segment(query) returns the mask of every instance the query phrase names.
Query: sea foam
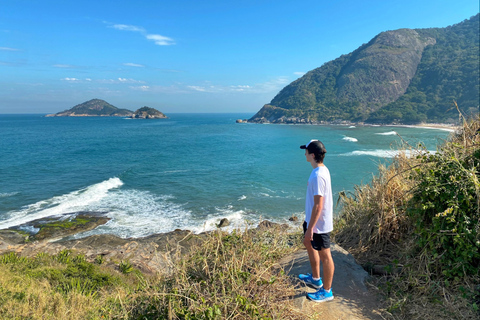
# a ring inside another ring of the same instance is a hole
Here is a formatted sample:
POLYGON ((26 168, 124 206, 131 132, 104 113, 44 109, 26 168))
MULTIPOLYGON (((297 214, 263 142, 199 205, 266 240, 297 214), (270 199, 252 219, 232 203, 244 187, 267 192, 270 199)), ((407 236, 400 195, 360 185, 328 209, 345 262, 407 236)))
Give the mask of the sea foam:
MULTIPOLYGON (((402 151, 398 150, 378 149, 376 150, 356 150, 352 152, 341 154, 341 156, 371 156, 383 158, 393 158, 401 153, 402 151)), ((417 151, 412 152, 409 150, 405 150, 404 152, 408 158, 425 152, 415 152, 417 151)), ((436 151, 428 151, 428 153, 433 154, 437 153, 436 152, 436 151)))
POLYGON ((392 135, 397 135, 397 132, 395 131, 388 131, 390 132, 374 133, 377 135, 387 135, 385 136, 392 135))
POLYGON ((351 142, 358 142, 358 139, 351 137, 345 136, 343 139, 343 140, 351 142))
POLYGON ((120 179, 115 177, 79 190, 63 195, 53 197, 49 199, 40 201, 36 203, 27 206, 20 210, 6 213, 10 218, 0 222, 0 229, 8 228, 14 226, 22 224, 38 219, 70 212, 83 211, 91 204, 99 201, 106 196, 111 189, 120 187, 124 184, 120 179))

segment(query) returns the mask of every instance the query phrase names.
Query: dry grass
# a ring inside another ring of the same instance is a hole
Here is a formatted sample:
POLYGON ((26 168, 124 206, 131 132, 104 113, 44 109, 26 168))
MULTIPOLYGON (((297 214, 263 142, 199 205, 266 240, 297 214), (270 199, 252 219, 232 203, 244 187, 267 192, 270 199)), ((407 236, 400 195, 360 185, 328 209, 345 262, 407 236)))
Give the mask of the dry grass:
MULTIPOLYGON (((442 272, 442 267, 438 262, 440 257, 433 257, 426 247, 417 247, 417 222, 414 217, 422 217, 409 214, 413 194, 421 183, 412 172, 427 172, 421 170, 437 170, 435 162, 423 161, 424 157, 407 157, 406 155, 416 151, 409 148, 407 152, 397 157, 389 167, 380 166, 378 175, 374 177, 370 184, 358 187, 352 195, 342 194, 343 211, 336 223, 338 230, 334 236, 336 241, 351 253, 361 264, 391 264, 403 267, 400 273, 374 278, 371 283, 385 296, 385 305, 392 319, 480 319, 480 280, 479 273, 452 278, 446 278, 442 272)), ((461 180, 455 180, 451 175, 452 183, 450 187, 468 190, 464 185, 469 184, 469 195, 477 204, 473 217, 478 217, 480 198, 479 168, 475 164, 480 153, 480 117, 463 122, 463 127, 451 137, 449 141, 441 148, 439 158, 442 164, 453 162, 461 173, 461 180), (472 193, 471 185, 475 186, 472 193)), ((473 225, 477 235, 477 247, 480 233, 478 218, 474 218, 473 225)), ((461 237, 461 233, 449 232, 453 236, 461 237)), ((416 203, 417 210, 423 205, 416 203)))
MULTIPOLYGON (((378 169, 378 174, 372 180, 370 184, 355 187, 354 194, 341 193, 343 208, 340 218, 335 222, 337 231, 334 236, 335 240, 355 256, 359 263, 365 263, 384 264, 392 262, 392 257, 397 258, 401 252, 404 245, 404 241, 408 241, 408 236, 412 229, 411 223, 406 215, 406 207, 411 195, 410 191, 414 188, 414 182, 408 178, 412 168, 418 165, 417 161, 407 155, 406 151, 398 155, 390 166, 380 165, 378 169)), ((409 154, 416 153, 411 148, 409 154)))
POLYGON ((120 266, 114 268, 87 262, 83 256, 77 256, 72 252, 62 252, 55 256, 41 254, 34 258, 22 258, 12 254, 0 256, 0 318, 5 319, 189 319, 306 319, 290 305, 289 298, 294 295, 294 289, 289 278, 278 265, 279 259, 297 249, 301 239, 275 227, 261 230, 226 233, 220 231, 201 236, 199 244, 192 247, 190 252, 176 258, 173 275, 160 275, 148 277, 135 270, 123 267, 129 274, 122 274, 120 266))

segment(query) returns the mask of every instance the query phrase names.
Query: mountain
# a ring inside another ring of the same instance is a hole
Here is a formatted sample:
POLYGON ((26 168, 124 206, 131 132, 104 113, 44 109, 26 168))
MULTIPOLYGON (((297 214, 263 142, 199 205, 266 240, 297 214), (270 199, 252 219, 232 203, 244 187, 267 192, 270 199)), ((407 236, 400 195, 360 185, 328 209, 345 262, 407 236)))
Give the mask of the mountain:
POLYGON ((141 108, 135 111, 135 112, 131 117, 131 118, 142 119, 158 119, 167 118, 167 116, 161 112, 153 108, 152 108, 145 106, 141 108))
POLYGON ((463 114, 479 113, 479 14, 473 17, 458 24, 444 28, 416 29, 402 29, 383 32, 356 50, 327 63, 322 66, 307 73, 281 90, 274 98, 249 120, 249 122, 294 123, 328 123, 345 122, 392 123, 413 124, 423 122, 455 123, 459 116, 453 102, 456 101, 463 114))
POLYGON ((77 105, 70 109, 55 114, 47 115, 49 117, 62 117, 85 116, 119 116, 123 117, 130 116, 134 113, 132 111, 125 109, 120 109, 114 106, 103 100, 99 99, 93 99, 88 101, 81 104, 77 105))

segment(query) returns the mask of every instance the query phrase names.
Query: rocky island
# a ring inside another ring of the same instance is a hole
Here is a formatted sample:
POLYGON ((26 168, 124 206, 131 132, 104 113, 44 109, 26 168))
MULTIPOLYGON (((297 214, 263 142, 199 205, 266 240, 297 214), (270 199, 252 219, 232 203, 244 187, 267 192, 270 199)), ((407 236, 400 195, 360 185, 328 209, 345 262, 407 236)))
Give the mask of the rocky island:
POLYGON ((133 119, 163 119, 168 118, 166 115, 156 109, 145 106, 135 111, 135 113, 130 116, 133 119))
POLYGON ((53 114, 46 115, 46 117, 74 117, 97 116, 112 116, 127 117, 132 115, 133 111, 126 109, 122 109, 118 108, 103 100, 99 99, 93 99, 77 105, 70 109, 60 112, 53 114))

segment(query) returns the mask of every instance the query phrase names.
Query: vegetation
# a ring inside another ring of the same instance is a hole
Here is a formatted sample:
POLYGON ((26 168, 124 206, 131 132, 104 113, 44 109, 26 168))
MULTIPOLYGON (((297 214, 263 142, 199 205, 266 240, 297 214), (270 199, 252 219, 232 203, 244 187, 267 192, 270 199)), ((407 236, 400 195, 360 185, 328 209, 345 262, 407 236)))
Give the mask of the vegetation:
POLYGON ((92 262, 87 262, 84 256, 66 250, 55 255, 39 254, 33 258, 20 257, 13 252, 0 256, 0 318, 5 319, 194 319, 222 319, 232 317, 236 319, 305 319, 304 315, 297 312, 286 301, 294 292, 289 279, 278 267, 279 258, 296 249, 296 244, 300 245, 300 239, 276 229, 257 233, 251 231, 227 233, 219 231, 202 238, 202 244, 178 259, 170 273, 151 277, 142 274, 127 261, 122 261, 110 266, 100 255, 92 262))
POLYGON ((49 116, 73 116, 77 115, 98 116, 130 116, 133 112, 129 110, 125 109, 120 109, 114 106, 103 100, 99 99, 92 99, 81 104, 77 105, 72 108, 68 110, 63 111, 49 116))
POLYGON ((411 30, 405 29, 383 32, 353 52, 326 63, 322 66, 309 72, 284 88, 249 121, 262 121, 262 117, 273 123, 282 117, 293 117, 314 122, 333 122, 341 120, 372 123, 395 123, 412 124, 424 122, 456 123, 457 113, 452 101, 457 101, 465 115, 478 113, 479 104, 479 13, 470 19, 446 28, 419 29, 411 30))
POLYGON ((358 187, 352 195, 343 194, 343 212, 337 223, 339 230, 335 236, 337 242, 354 255, 357 260, 365 265, 370 263, 383 265, 392 274, 377 279, 374 283, 379 287, 387 302, 387 309, 395 319, 477 319, 480 315, 480 120, 478 116, 472 120, 463 122, 463 128, 458 132, 433 155, 421 147, 410 147, 388 167, 380 167, 379 173, 369 185, 358 187), (408 158, 407 154, 416 155, 408 158))

